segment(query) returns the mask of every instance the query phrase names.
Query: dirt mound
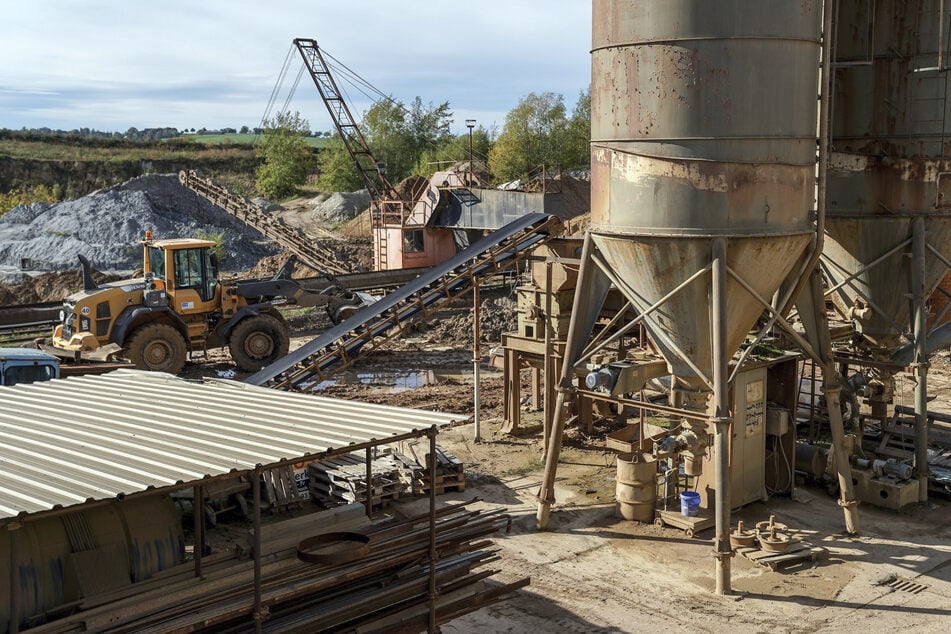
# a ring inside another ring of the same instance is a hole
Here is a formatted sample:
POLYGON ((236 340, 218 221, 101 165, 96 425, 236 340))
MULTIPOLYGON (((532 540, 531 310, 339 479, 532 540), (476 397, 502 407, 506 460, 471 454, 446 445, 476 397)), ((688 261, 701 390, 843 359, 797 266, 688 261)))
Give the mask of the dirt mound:
POLYGON ((207 235, 223 234, 222 267, 226 270, 245 270, 276 249, 265 244, 261 234, 181 185, 175 175, 145 175, 78 199, 54 204, 39 203, 16 207, 0 218, 0 267, 19 269, 23 260, 28 259, 33 270, 62 271, 77 268, 77 255, 84 254, 98 269, 130 272, 141 265, 141 252, 138 244, 147 228, 156 238, 193 237, 202 231, 207 235))
POLYGON ((411 175, 400 182, 395 188, 399 196, 400 200, 416 202, 429 185, 429 180, 419 175, 411 175))
MULTIPOLYGON (((32 278, 28 278, 18 283, 12 284, 0 282, 0 304, 5 305, 28 304, 62 301, 67 295, 82 289, 82 280, 80 271, 42 274, 32 278)), ((99 284, 120 279, 121 276, 93 271, 93 279, 99 284)))
POLYGON ((370 210, 367 209, 350 221, 339 228, 338 232, 343 236, 350 238, 361 238, 368 239, 372 237, 372 230, 370 210))
MULTIPOLYGON (((329 240, 322 242, 327 252, 338 262, 348 262, 357 271, 366 271, 372 269, 372 247, 369 239, 357 238, 352 238, 346 241, 338 240, 329 240)), ((280 253, 260 259, 247 273, 244 277, 259 278, 270 277, 276 274, 290 255, 286 253, 280 253)), ((319 272, 308 266, 299 262, 294 265, 291 275, 294 279, 308 278, 318 276, 319 272)))
MULTIPOLYGON (((480 341, 492 344, 500 343, 502 333, 514 331, 517 327, 516 302, 508 297, 483 300, 480 305, 480 341)), ((431 341, 446 344, 465 346, 472 341, 473 325, 473 311, 469 309, 433 323, 426 331, 426 337, 431 341)))

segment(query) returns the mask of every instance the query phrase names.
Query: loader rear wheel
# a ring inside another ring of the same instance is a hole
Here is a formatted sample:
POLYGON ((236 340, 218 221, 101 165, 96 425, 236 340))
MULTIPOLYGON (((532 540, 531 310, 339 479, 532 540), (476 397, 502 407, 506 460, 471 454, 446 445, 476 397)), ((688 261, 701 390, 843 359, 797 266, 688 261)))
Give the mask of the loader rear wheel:
POLYGON ((285 325, 273 315, 261 314, 246 318, 237 324, 233 330, 230 338, 229 349, 233 360, 240 369, 249 372, 256 372, 289 353, 289 336, 285 325))
POLYGON ((125 351, 127 358, 135 364, 136 368, 152 371, 158 371, 177 374, 182 370, 186 359, 186 343, 181 334, 173 327, 167 324, 155 323, 142 326, 135 330, 128 339, 125 351))

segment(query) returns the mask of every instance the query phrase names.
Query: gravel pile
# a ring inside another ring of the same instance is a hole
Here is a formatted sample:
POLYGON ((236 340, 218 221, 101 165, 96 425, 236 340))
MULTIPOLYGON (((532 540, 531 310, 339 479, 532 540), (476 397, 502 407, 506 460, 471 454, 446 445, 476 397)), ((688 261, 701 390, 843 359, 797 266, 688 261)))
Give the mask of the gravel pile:
POLYGON ((365 189, 354 192, 336 192, 318 197, 313 212, 316 217, 330 224, 339 224, 351 220, 361 212, 369 207, 370 199, 369 192, 365 189))
POLYGON ((86 256, 97 269, 105 271, 131 271, 142 266, 139 242, 148 228, 156 238, 195 237, 200 230, 208 234, 224 233, 224 255, 221 260, 222 270, 241 271, 250 268, 260 259, 277 251, 261 234, 181 185, 176 175, 145 175, 108 189, 98 191, 79 199, 53 204, 40 203, 16 207, 0 218, 0 267, 6 270, 18 270, 22 259, 30 258, 36 271, 61 271, 78 268, 78 254, 86 256))

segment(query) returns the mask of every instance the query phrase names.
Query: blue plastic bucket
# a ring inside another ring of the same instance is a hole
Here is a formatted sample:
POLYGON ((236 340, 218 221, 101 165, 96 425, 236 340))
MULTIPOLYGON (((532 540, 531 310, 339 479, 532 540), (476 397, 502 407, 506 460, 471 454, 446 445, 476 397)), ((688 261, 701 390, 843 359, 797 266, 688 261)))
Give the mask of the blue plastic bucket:
POLYGON ((681 515, 689 517, 699 516, 700 494, 696 492, 685 491, 680 494, 681 502, 681 515))

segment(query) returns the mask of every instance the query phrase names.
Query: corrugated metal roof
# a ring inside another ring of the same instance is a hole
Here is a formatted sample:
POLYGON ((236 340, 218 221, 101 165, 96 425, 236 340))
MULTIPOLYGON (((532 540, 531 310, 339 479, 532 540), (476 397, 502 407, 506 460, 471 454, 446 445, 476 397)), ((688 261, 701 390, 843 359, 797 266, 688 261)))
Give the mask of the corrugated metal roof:
POLYGON ((231 381, 189 381, 165 374, 120 370, 108 374, 0 388, 0 518, 52 509, 144 490, 239 471, 341 447, 448 424, 462 417, 456 415, 327 398, 262 388, 231 381))

